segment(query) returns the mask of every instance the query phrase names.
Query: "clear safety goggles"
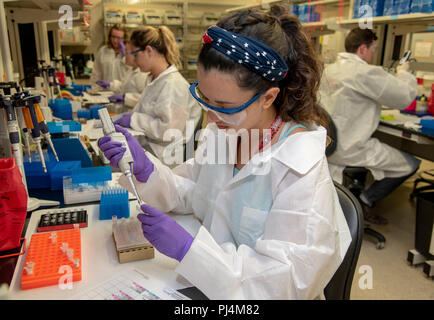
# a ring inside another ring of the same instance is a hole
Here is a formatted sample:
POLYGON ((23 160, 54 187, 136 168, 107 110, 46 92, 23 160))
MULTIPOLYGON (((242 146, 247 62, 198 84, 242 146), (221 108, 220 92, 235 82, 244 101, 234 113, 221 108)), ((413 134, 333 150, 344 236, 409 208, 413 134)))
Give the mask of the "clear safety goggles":
POLYGON ((198 89, 198 81, 195 81, 189 88, 191 94, 199 103, 204 110, 211 113, 224 123, 235 126, 240 124, 244 121, 247 116, 246 108, 256 101, 259 97, 263 95, 266 91, 264 91, 256 95, 248 101, 240 106, 235 108, 226 108, 216 107, 209 104, 204 101, 201 97, 202 95, 198 89))

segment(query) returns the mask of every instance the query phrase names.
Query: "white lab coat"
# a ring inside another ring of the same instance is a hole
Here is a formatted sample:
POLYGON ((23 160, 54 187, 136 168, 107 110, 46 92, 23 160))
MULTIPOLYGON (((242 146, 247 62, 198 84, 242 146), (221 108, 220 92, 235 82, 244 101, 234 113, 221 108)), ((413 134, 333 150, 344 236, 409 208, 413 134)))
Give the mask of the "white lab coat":
MULTIPOLYGON (((204 143, 199 146, 195 157, 171 170, 150 156, 156 166, 147 183, 141 183, 134 179, 137 188, 144 201, 164 212, 179 214, 193 214, 202 224, 189 250, 175 270, 211 299, 313 299, 319 297, 342 261, 351 240, 351 236, 330 175, 324 153, 327 133, 323 127, 314 127, 312 131, 295 133, 273 145, 269 154, 257 154, 233 177, 235 154, 233 159, 226 158, 226 164, 211 164, 204 161, 213 148, 203 151, 204 143)), ((203 138, 207 139, 216 131, 215 126, 209 124, 203 138)), ((131 191, 128 182, 123 175, 118 182, 131 191)))
POLYGON ((125 65, 128 69, 123 79, 119 80, 113 80, 110 84, 110 90, 117 94, 121 94, 124 95, 124 105, 133 109, 137 104, 146 85, 148 74, 143 72, 138 68, 134 68, 125 65))
POLYGON ((370 65, 353 53, 339 53, 336 62, 326 67, 324 73, 319 91, 320 103, 329 113, 337 128, 337 149, 328 159, 331 172, 333 179, 342 184, 342 173, 345 166, 358 166, 365 167, 370 170, 375 180, 380 180, 386 177, 400 177, 411 173, 418 165, 417 160, 411 156, 371 137, 377 128, 381 118, 381 106, 383 105, 398 109, 406 108, 414 99, 417 93, 417 83, 415 77, 407 71, 401 71, 396 76, 384 71, 382 67, 370 65))
POLYGON ((133 110, 130 125, 132 129, 145 133, 146 141, 152 150, 159 159, 163 159, 164 150, 168 145, 177 141, 181 144, 189 140, 191 137, 185 137, 186 125, 188 119, 194 121, 194 126, 198 123, 202 110, 201 108, 191 95, 189 91, 189 84, 179 72, 176 67, 172 65, 165 70, 155 79, 149 74, 146 84, 139 101, 133 110), (164 141, 164 136, 168 129, 177 129, 184 134, 184 137, 175 141, 164 141))
POLYGON ((95 84, 97 80, 102 80, 110 82, 116 79, 118 80, 122 80, 128 70, 126 65, 122 60, 122 54, 116 54, 114 49, 108 47, 105 45, 99 49, 95 57, 95 61, 91 77, 91 83, 94 89, 100 89, 102 88, 95 84))

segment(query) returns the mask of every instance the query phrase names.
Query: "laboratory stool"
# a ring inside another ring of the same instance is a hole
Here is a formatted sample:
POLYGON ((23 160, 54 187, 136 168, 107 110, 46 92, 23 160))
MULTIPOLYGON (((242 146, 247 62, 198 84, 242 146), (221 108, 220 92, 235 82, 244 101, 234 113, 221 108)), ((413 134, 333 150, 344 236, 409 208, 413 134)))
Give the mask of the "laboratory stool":
POLYGON ((422 192, 430 190, 434 190, 434 169, 429 169, 431 170, 426 170, 419 173, 418 177, 414 182, 413 190, 411 194, 410 195, 410 199, 413 200, 415 196, 417 196, 422 192), (418 183, 423 183, 428 184, 421 187, 417 187, 418 183))
MULTIPOLYGON (((364 189, 367 176, 369 170, 363 167, 356 167, 348 166, 344 168, 343 177, 343 185, 348 188, 359 201, 361 204, 360 195, 364 189)), ((386 240, 384 236, 380 233, 374 230, 365 222, 364 229, 364 233, 369 235, 377 239, 376 249, 380 249, 384 248, 386 240)))

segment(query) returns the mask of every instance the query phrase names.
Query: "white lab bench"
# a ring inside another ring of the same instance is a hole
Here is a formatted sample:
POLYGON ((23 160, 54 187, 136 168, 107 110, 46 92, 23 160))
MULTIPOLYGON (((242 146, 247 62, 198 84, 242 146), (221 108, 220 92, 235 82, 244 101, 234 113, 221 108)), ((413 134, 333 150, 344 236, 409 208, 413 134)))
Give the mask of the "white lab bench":
MULTIPOLYGON (((57 300, 70 299, 124 271, 133 268, 138 270, 150 277, 157 277, 164 280, 165 285, 175 290, 193 286, 186 280, 174 272, 178 262, 162 254, 155 250, 155 257, 151 259, 120 264, 118 258, 112 234, 112 220, 99 220, 99 204, 69 207, 67 209, 82 208, 88 211, 88 226, 81 229, 81 247, 82 281, 73 282, 72 289, 61 289, 58 285, 25 290, 21 289, 20 282, 27 252, 32 234, 36 233, 38 223, 42 214, 57 210, 55 209, 46 209, 33 212, 26 231, 26 253, 19 257, 11 283, 7 299, 32 299, 57 300)), ((195 236, 200 226, 200 222, 191 215, 173 215, 172 217, 194 236, 195 236)), ((137 201, 133 199, 130 203, 130 216, 134 217, 138 215, 137 201)))

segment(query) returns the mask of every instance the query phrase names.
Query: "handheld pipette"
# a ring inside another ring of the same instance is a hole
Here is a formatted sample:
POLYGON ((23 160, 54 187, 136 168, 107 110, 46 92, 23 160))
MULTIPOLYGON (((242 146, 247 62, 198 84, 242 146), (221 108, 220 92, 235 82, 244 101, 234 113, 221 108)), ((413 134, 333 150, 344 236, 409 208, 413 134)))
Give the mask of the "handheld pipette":
POLYGON ((39 126, 41 132, 44 137, 52 150, 57 162, 59 162, 59 159, 51 139, 51 136, 45 119, 39 105, 41 98, 40 96, 30 96, 28 97, 29 101, 29 107, 34 109, 39 126))
MULTIPOLYGON (((26 127, 30 129, 31 129, 32 137, 37 146, 37 148, 41 161, 41 162, 44 172, 47 172, 47 170, 43 153, 41 143, 40 130, 35 110, 32 103, 27 103, 27 107, 22 110, 25 122, 26 127)), ((22 99, 26 101, 27 98, 22 99)))
POLYGON ((23 133, 23 139, 26 152, 26 153, 28 157, 28 161, 30 162, 32 161, 31 157, 30 144, 30 134, 25 124, 24 117, 22 111, 22 106, 20 105, 23 93, 21 92, 16 92, 14 96, 14 106, 16 111, 19 127, 22 129, 23 133))
POLYGON ((138 201, 139 205, 143 203, 139 195, 133 182, 132 176, 132 172, 133 158, 127 143, 125 136, 121 133, 116 131, 113 123, 111 117, 110 117, 106 108, 102 108, 97 110, 103 126, 103 131, 105 135, 109 135, 112 141, 121 142, 123 147, 127 149, 120 160, 119 159, 118 165, 120 169, 128 179, 135 195, 138 201))

